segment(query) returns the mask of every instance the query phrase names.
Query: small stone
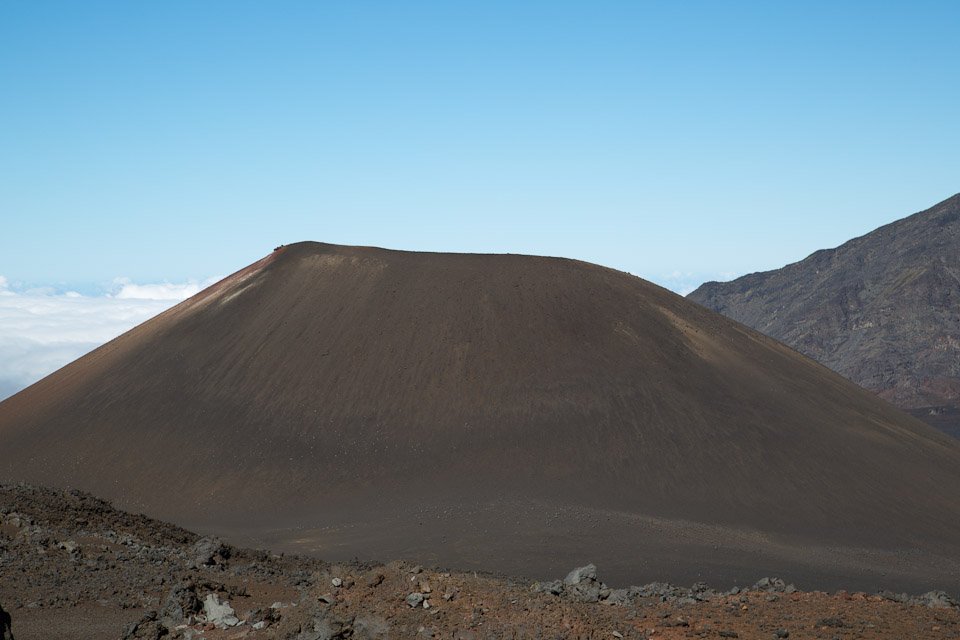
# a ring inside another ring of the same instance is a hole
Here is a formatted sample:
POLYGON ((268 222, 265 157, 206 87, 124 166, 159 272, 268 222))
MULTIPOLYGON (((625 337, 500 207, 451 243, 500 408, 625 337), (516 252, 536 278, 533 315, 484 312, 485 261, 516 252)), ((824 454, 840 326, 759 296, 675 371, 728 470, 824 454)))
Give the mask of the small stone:
POLYGON ((343 581, 340 577, 336 577, 331 580, 332 587, 333 586, 338 588, 343 585, 343 581))
POLYGON ((614 631, 610 634, 615 638, 617 638, 622 640, 624 638, 623 634, 617 631, 614 631))
POLYGON ((411 608, 415 608, 419 606, 423 603, 425 599, 422 593, 414 592, 409 594, 406 598, 406 602, 411 608))
POLYGON ((819 627, 841 628, 845 626, 844 622, 841 618, 837 617, 829 617, 818 620, 817 625, 819 627))
POLYGON ((777 629, 774 634, 774 637, 778 639, 789 638, 790 634, 789 630, 783 629, 777 629))
POLYGON ((737 632, 730 630, 720 630, 718 633, 719 636, 723 638, 739 638, 739 634, 737 632))
POLYGON ((72 553, 78 549, 77 543, 72 540, 69 540, 59 543, 58 547, 62 550, 69 552, 67 553, 72 553))

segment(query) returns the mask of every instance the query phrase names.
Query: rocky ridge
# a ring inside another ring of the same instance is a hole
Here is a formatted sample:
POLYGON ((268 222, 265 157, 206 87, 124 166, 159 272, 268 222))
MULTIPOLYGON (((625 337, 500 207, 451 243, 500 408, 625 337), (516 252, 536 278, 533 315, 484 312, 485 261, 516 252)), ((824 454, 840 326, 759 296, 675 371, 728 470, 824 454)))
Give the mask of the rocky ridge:
POLYGON ((688 298, 787 344, 941 430, 960 438, 960 205, 960 193, 924 211, 879 228, 832 249, 818 251, 803 260, 776 270, 750 274, 728 282, 708 282, 689 294, 688 298))

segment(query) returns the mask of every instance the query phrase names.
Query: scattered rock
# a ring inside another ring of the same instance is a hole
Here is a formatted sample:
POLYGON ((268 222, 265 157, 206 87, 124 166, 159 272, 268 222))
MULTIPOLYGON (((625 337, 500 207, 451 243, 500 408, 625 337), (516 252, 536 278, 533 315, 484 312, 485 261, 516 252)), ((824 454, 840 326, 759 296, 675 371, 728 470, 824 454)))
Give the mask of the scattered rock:
POLYGON ((957 601, 947 594, 946 592, 937 590, 938 591, 930 591, 912 599, 916 603, 932 608, 947 608, 960 606, 957 601))
POLYGON ((774 577, 775 578, 763 577, 750 589, 754 591, 781 592, 786 592, 787 586, 786 584, 782 579, 774 577))
POLYGON ((152 611, 146 613, 139 621, 131 624, 126 630, 121 640, 159 640, 169 634, 168 629, 158 620, 157 612, 152 611))

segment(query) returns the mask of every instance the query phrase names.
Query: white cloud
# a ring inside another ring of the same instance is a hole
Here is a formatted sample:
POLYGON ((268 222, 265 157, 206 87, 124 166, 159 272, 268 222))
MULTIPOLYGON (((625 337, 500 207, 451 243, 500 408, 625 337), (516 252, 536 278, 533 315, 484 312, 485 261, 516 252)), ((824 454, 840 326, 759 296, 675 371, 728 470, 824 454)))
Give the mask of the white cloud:
POLYGON ((201 284, 193 282, 178 284, 170 283, 148 284, 136 284, 123 277, 114 281, 117 289, 113 296, 118 299, 167 300, 180 301, 196 294, 209 283, 201 284))
POLYGON ((116 280, 112 292, 103 295, 85 296, 73 291, 58 293, 49 289, 15 290, 6 278, 0 275, 0 400, 27 386, 84 354, 196 293, 209 283, 187 283, 135 284, 126 279, 116 280))

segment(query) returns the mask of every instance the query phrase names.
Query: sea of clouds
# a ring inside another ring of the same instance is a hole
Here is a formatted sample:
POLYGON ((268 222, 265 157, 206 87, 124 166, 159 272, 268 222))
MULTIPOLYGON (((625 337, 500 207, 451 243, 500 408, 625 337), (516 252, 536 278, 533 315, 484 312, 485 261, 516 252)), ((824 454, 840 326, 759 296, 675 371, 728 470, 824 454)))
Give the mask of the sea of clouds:
POLYGON ((0 275, 0 401, 86 353, 198 292, 214 281, 177 283, 136 284, 127 279, 116 279, 110 291, 97 295, 85 295, 72 291, 60 292, 50 289, 27 289, 11 286, 7 279, 0 275))

